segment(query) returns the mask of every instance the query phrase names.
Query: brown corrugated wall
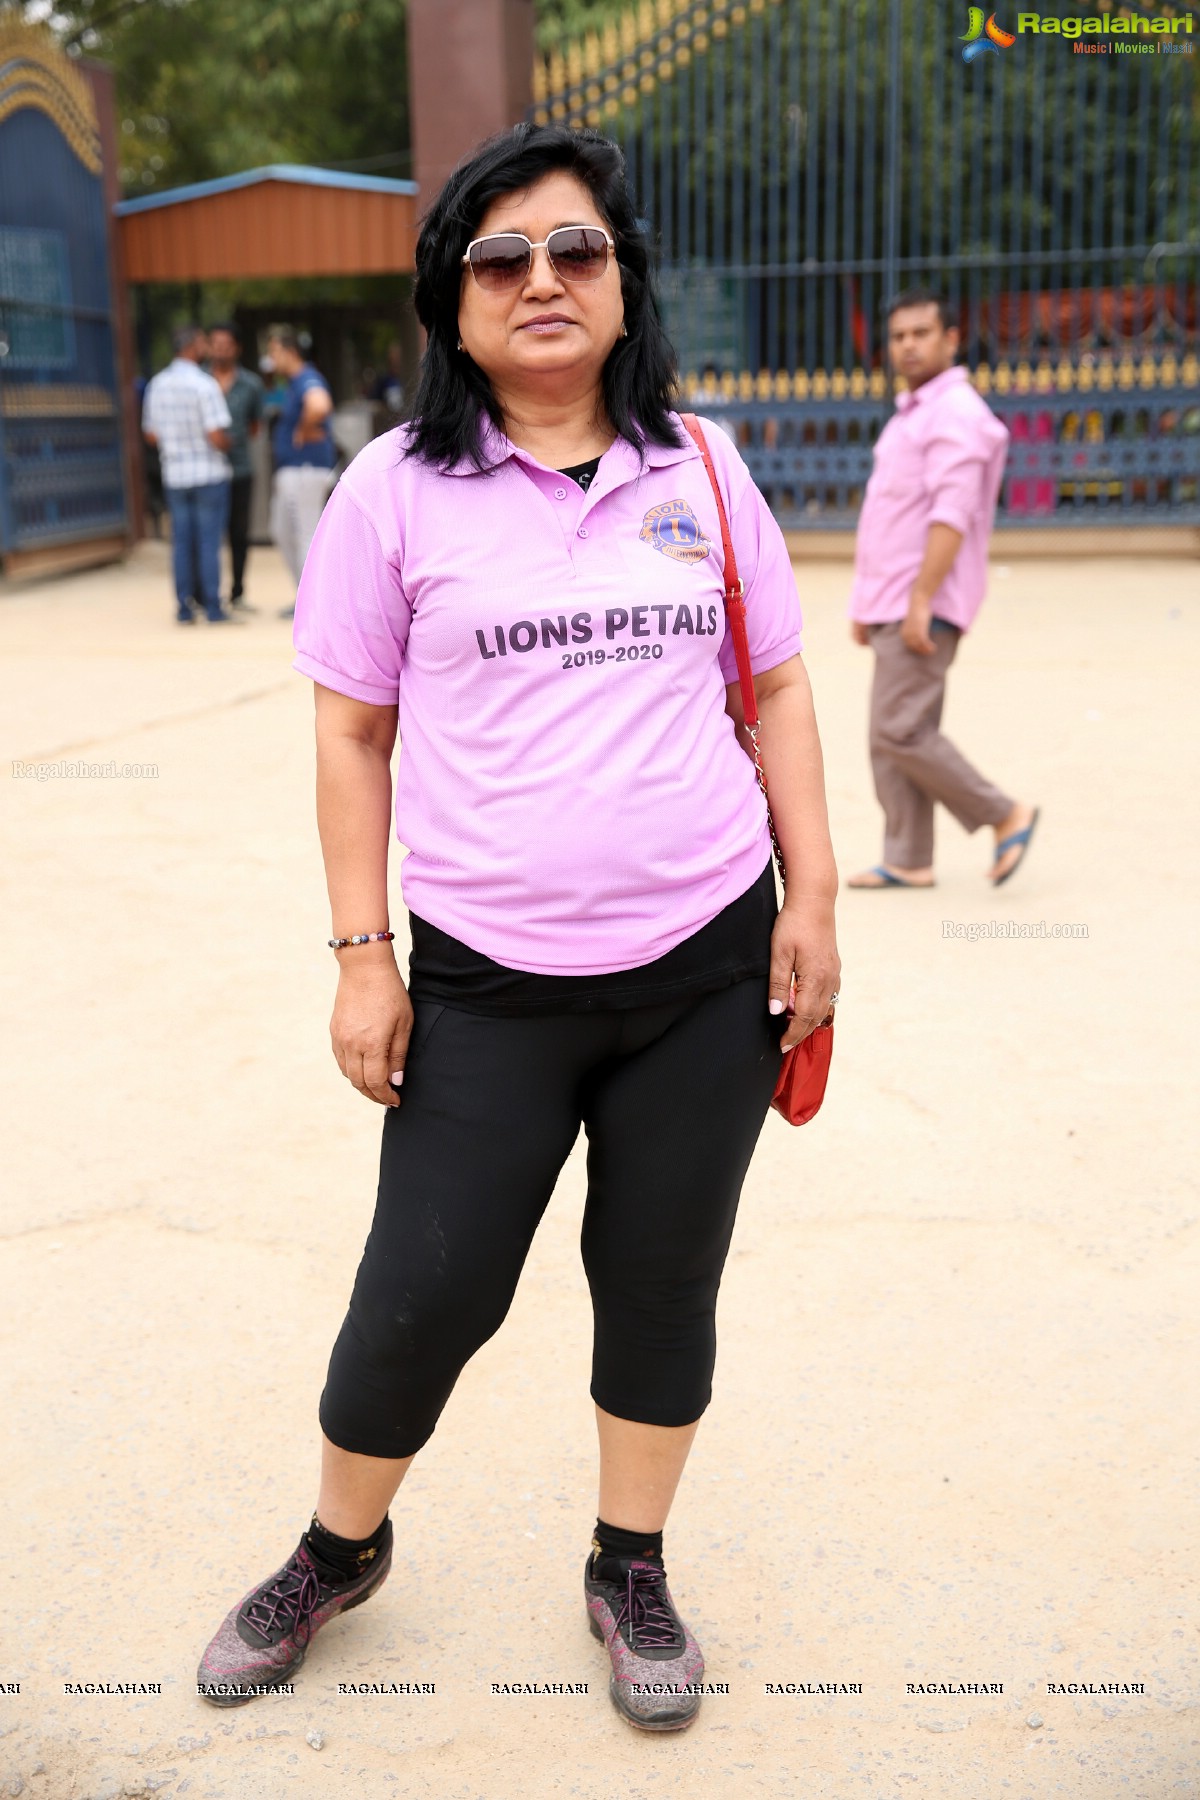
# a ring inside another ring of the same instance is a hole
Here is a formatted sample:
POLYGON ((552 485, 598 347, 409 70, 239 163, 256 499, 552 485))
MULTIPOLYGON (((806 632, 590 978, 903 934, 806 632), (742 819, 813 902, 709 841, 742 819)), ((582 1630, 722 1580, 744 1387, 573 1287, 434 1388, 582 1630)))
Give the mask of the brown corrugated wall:
POLYGON ((414 268, 416 196, 270 181, 127 215, 118 220, 127 277, 131 282, 207 280, 259 277, 411 272, 414 268))

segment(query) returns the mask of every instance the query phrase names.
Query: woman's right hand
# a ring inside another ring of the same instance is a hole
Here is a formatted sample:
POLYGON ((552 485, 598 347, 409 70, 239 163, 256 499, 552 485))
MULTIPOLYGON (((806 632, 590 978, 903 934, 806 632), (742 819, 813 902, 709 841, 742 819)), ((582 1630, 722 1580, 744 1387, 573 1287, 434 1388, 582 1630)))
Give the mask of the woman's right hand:
POLYGON ((334 1056, 347 1079, 365 1096, 385 1106, 399 1106, 400 1098, 394 1089, 400 1086, 414 1015, 408 993, 388 944, 353 946, 340 953, 340 977, 330 1028, 334 1056))

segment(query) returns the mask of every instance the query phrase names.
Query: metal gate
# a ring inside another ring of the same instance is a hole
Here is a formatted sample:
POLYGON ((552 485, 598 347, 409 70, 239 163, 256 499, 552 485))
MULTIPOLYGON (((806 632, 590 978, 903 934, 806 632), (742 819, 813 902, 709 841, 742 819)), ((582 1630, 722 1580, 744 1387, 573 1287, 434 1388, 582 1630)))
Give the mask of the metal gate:
POLYGON ((1176 7, 1081 8, 1078 17, 1011 12, 1004 22, 958 0, 838 0, 644 0, 615 11, 607 27, 562 45, 536 64, 534 118, 596 125, 621 142, 642 213, 659 248, 664 304, 688 400, 726 419, 781 521, 792 528, 849 526, 856 516, 874 439, 891 409, 882 308, 889 295, 918 282, 946 291, 961 321, 963 361, 1013 435, 1000 522, 1018 524, 1200 521, 1200 129, 1200 20, 1176 7))
POLYGON ((89 85, 43 32, 11 19, 0 24, 0 556, 126 532, 127 520, 114 345, 106 210, 96 112, 89 85))

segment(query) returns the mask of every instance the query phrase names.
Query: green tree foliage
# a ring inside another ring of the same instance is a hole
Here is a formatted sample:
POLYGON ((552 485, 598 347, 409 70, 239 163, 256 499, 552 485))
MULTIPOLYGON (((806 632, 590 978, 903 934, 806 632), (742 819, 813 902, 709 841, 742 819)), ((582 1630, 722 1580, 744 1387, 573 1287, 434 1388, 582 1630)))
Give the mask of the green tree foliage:
MULTIPOLYGON (((223 175, 274 161, 351 167, 406 178, 411 169, 405 0, 194 0, 59 0, 50 21, 68 52, 87 54, 114 67, 117 82, 122 185, 130 196, 223 175)), ((26 16, 44 16, 44 7, 25 6, 26 16)))
POLYGON ((544 50, 549 50, 589 30, 596 30, 628 9, 632 0, 537 0, 536 12, 537 16, 536 34, 539 46, 544 50))

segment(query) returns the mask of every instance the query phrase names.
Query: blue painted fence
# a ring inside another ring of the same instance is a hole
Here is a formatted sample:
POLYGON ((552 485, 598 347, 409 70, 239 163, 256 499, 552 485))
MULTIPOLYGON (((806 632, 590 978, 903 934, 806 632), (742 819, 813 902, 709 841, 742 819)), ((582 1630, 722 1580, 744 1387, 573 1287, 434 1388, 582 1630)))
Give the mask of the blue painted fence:
POLYGON ((86 169, 58 125, 45 111, 23 106, 0 119, 0 555, 121 533, 127 529, 104 197, 101 176, 86 169))

